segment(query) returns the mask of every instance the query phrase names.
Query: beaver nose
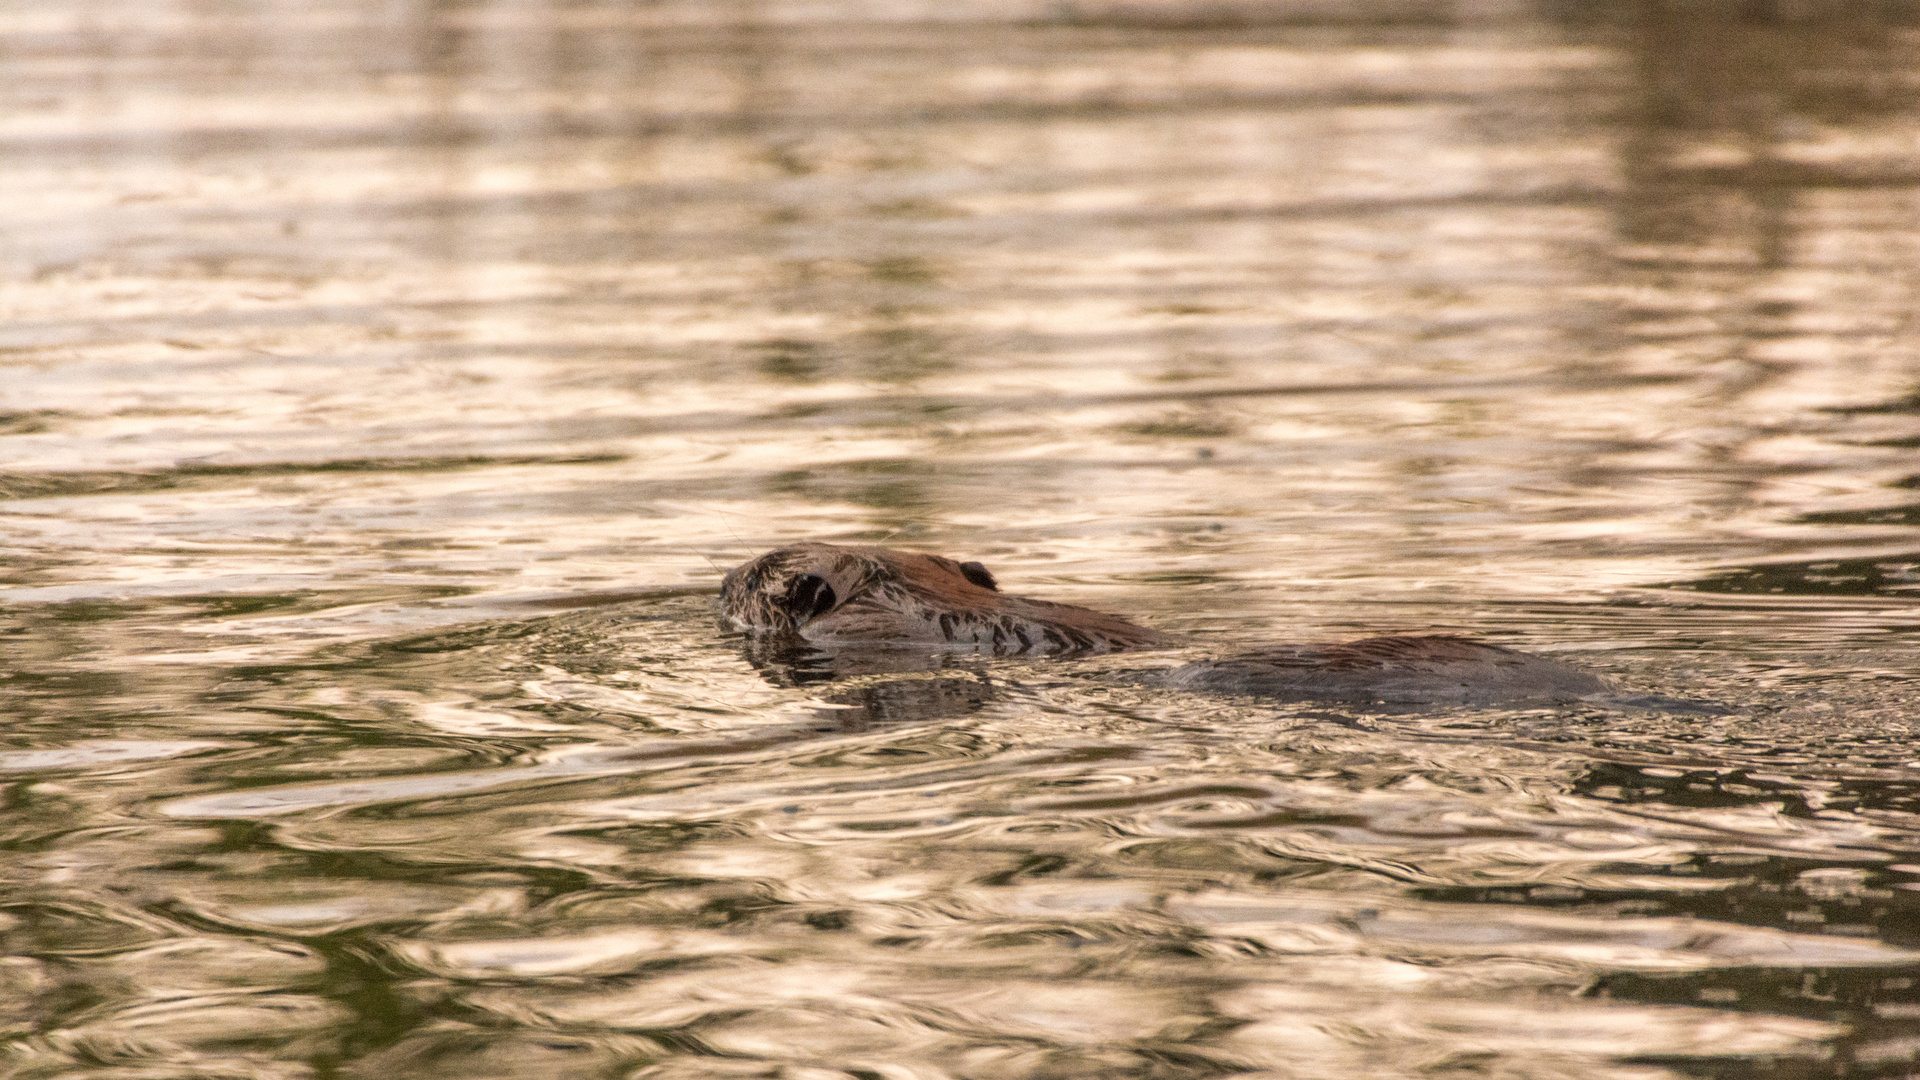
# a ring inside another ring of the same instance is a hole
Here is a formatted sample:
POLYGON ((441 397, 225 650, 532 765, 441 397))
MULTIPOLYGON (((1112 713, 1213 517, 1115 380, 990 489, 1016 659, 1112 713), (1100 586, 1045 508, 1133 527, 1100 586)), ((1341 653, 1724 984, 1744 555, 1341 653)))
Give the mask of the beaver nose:
POLYGON ((833 609, 837 599, 834 589, 824 578, 813 574, 801 574, 792 579, 781 603, 800 623, 818 617, 833 609))

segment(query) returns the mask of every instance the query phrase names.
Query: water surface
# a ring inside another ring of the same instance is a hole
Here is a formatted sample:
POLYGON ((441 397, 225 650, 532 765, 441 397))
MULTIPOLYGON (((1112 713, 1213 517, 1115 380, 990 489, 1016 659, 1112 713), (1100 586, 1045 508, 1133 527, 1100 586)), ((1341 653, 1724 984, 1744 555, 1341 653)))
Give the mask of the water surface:
POLYGON ((0 23, 0 694, 4 699, 0 1008, 10 1077, 382 1077, 1908 1077, 1920 1066, 1920 458, 1920 28, 1899 5, 1213 2, 917 3, 20 3, 0 23), (757 665, 709 608, 725 567, 796 538, 887 543, 987 562, 1006 590, 1125 611, 1194 643, 1155 657, 1053 662, 954 657, 889 676, 757 665), (1408 710, 1211 697, 1154 687, 1136 669, 1274 640, 1324 640, 1384 629, 1468 633, 1599 669, 1631 692, 1712 703, 1714 713, 1614 707, 1408 710))

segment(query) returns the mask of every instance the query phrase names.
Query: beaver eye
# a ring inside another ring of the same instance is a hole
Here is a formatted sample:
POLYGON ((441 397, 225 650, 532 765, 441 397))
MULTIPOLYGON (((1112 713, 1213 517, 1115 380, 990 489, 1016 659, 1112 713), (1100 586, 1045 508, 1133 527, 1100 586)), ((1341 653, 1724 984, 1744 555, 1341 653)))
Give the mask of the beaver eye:
POLYGON ((835 592, 826 580, 814 574, 801 574, 792 579, 783 600, 783 606, 797 618, 810 619, 824 614, 833 608, 837 599, 835 592))
POLYGON ((997 582, 989 570, 979 561, 959 563, 959 568, 963 576, 970 582, 984 589, 997 591, 997 582))

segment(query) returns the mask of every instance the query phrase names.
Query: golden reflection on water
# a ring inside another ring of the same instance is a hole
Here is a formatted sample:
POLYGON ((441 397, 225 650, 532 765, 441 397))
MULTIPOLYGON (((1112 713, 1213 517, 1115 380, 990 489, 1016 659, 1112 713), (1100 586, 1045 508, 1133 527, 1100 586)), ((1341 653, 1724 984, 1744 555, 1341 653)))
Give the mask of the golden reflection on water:
POLYGON ((25 0, 0 19, 0 690, 9 711, 0 1008, 11 1075, 820 1077, 1907 1076, 1920 991, 1920 760, 1913 749, 1920 267, 1919 28, 1898 5, 1204 2, 994 0, 959 12, 896 2, 73 4, 25 0), (719 569, 794 537, 886 541, 987 560, 1009 590, 1120 609, 1209 645, 1399 628, 1468 631, 1590 664, 1631 687, 1725 705, 1725 715, 1582 709, 1379 713, 1182 695, 1153 686, 1133 659, 1071 665, 915 658, 890 676, 752 665, 707 611, 719 569))

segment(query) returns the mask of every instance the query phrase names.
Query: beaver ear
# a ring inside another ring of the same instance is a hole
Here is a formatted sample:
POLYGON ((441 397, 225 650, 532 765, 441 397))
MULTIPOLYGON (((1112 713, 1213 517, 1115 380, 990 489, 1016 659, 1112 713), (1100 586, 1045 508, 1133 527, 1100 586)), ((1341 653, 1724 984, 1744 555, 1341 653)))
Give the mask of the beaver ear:
POLYGON ((782 601, 783 606, 798 619, 810 619, 819 617, 832 609, 837 601, 834 589, 824 578, 813 574, 801 574, 793 578, 782 601))
POLYGON ((959 563, 959 568, 963 576, 970 582, 980 587, 988 590, 997 591, 997 581, 991 573, 982 563, 975 561, 959 563))

